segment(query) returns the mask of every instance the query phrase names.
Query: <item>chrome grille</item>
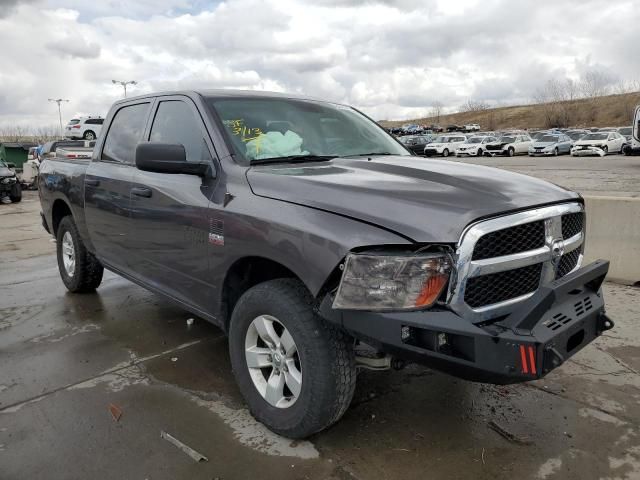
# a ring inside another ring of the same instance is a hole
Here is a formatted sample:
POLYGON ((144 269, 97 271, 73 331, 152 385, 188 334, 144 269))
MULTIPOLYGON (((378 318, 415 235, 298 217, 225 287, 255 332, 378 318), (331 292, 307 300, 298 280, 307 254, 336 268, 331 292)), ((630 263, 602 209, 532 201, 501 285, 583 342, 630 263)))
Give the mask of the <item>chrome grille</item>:
POLYGON ((507 300, 534 292, 538 287, 542 270, 542 263, 517 269, 470 278, 467 283, 465 295, 465 300, 466 304, 473 308, 499 303, 507 300))
POLYGON ((581 252, 579 248, 568 253, 566 253, 561 257, 556 273, 556 280, 563 277, 575 269, 578 264, 580 258, 581 252))
POLYGON ((578 268, 582 260, 584 214, 583 205, 576 203, 569 203, 526 211, 479 222, 468 227, 463 234, 457 248, 457 277, 451 285, 448 300, 452 309, 476 322, 480 322, 510 313, 516 308, 516 304, 531 296, 541 284, 550 282, 565 275, 578 268))
POLYGON ((545 229, 544 222, 542 220, 500 230, 483 235, 477 242, 474 249, 472 260, 478 260, 502 256, 532 250, 545 246, 545 229))
POLYGON ((583 231, 584 216, 584 212, 578 212, 576 213, 566 214, 561 217, 562 229, 562 235, 565 240, 572 237, 583 231))

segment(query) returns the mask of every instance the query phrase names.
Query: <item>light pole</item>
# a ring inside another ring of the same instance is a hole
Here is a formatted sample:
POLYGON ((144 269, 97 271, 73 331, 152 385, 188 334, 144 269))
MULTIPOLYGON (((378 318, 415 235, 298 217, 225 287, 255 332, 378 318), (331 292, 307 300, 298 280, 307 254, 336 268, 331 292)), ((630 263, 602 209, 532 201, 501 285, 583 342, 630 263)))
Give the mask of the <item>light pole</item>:
POLYGON ((128 84, 132 85, 136 85, 137 83, 137 81, 133 80, 128 81, 124 81, 112 80, 112 83, 115 84, 119 84, 123 86, 124 90, 124 95, 125 99, 127 96, 127 86, 128 84))
POLYGON ((63 137, 63 129, 61 111, 61 103, 64 102, 69 102, 69 100, 60 98, 56 99, 49 98, 48 101, 57 103, 59 113, 60 131, 60 135, 62 139, 63 137))

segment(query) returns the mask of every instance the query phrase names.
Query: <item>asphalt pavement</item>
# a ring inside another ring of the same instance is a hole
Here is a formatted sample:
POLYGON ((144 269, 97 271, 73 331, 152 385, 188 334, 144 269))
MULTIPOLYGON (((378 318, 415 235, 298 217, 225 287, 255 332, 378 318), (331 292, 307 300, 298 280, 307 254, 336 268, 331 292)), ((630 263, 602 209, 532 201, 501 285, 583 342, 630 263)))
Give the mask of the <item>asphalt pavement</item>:
MULTIPOLYGON (((329 430, 304 441, 291 441, 270 433, 249 415, 232 378, 226 341, 221 331, 199 318, 189 325, 191 314, 109 272, 96 294, 75 295, 66 292, 58 276, 53 242, 40 226, 37 194, 27 191, 22 204, 0 205, 0 476, 2 480, 43 479, 364 479, 545 479, 640 478, 640 334, 637 324, 640 307, 640 288, 605 284, 608 312, 617 325, 542 381, 506 387, 469 383, 414 365, 403 370, 359 375, 355 399, 343 419, 329 430), (164 431, 208 458, 199 463, 163 437, 164 431)), ((613 175, 623 181, 623 190, 631 190, 639 170, 633 160, 609 158, 594 160, 593 176, 613 175)), ((544 175, 563 177, 560 171, 574 171, 574 178, 589 178, 586 191, 597 191, 598 184, 568 157, 550 160, 544 175)), ((527 158, 489 160, 513 169, 528 169, 531 161, 527 158)))

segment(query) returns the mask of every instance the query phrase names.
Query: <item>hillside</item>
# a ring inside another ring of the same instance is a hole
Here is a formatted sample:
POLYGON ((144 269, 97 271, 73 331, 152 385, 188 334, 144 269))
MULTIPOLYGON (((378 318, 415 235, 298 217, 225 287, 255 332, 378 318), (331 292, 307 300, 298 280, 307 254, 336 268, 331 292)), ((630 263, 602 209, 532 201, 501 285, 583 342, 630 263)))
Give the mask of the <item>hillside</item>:
MULTIPOLYGON (((482 129, 491 130, 518 128, 579 127, 585 127, 626 126, 631 124, 634 109, 636 105, 640 104, 640 92, 612 95, 590 99, 580 99, 569 102, 563 102, 525 105, 495 108, 478 111, 449 114, 441 114, 439 125, 478 123, 482 129)), ((430 125, 437 122, 435 118, 428 117, 416 119, 397 121, 380 121, 381 125, 390 127, 410 123, 430 125)))

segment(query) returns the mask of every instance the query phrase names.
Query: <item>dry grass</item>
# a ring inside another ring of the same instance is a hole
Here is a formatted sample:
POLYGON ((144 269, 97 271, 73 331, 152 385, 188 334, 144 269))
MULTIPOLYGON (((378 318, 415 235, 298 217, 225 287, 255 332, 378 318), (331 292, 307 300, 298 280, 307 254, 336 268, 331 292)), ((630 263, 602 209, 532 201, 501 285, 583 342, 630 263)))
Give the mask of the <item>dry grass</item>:
MULTIPOLYGON (((589 127, 626 126, 631 125, 634 108, 640 103, 640 92, 610 95, 593 99, 582 99, 556 104, 536 104, 496 108, 473 112, 463 112, 440 116, 440 125, 478 123, 482 129, 492 130, 514 128, 520 129, 529 128, 545 128, 563 125, 554 125, 553 120, 549 120, 549 111, 554 108, 568 109, 572 111, 570 126, 581 127, 589 127)), ((385 121, 379 122, 384 126, 398 126, 408 123, 412 123, 430 125, 436 122, 435 118, 421 118, 412 120, 394 121, 385 121)))

